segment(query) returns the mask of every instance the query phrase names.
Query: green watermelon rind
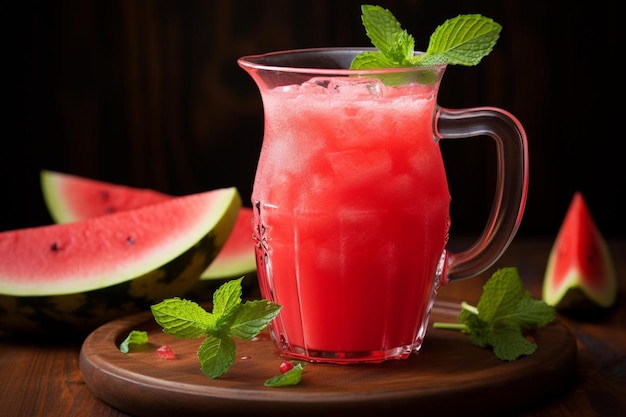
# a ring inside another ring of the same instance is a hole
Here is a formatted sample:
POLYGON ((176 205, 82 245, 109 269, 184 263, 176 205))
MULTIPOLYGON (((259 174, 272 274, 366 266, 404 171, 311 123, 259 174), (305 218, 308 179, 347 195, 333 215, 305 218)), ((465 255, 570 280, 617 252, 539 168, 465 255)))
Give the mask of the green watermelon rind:
MULTIPOLYGON (((217 257, 215 262, 212 262, 201 275, 201 280, 220 280, 240 277, 238 276, 249 275, 256 273, 256 262, 254 252, 252 237, 252 229, 250 225, 250 252, 238 252, 229 259, 217 257)), ((252 209, 245 207, 241 207, 238 217, 238 221, 245 221, 244 225, 248 225, 248 221, 252 219, 252 209)), ((229 243, 228 240, 222 249, 225 249, 229 243)), ((233 233, 237 232, 234 228, 233 233)), ((238 227, 236 223, 235 228, 238 227)))
POLYGON ((200 277, 201 280, 219 280, 238 277, 244 275, 248 275, 256 273, 256 263, 255 258, 245 257, 241 257, 241 259, 235 263, 229 263, 222 266, 215 263, 210 264, 202 273, 200 277))

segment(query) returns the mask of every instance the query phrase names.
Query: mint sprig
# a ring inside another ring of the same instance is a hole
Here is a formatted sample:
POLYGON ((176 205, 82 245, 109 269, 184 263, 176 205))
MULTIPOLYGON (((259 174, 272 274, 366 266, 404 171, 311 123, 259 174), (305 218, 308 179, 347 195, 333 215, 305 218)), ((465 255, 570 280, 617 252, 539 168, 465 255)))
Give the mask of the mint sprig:
POLYGON ((435 29, 430 38, 427 50, 421 55, 415 55, 414 49, 415 43, 413 36, 407 33, 390 11, 379 6, 367 5, 362 5, 362 22, 373 45, 379 51, 364 52, 356 56, 351 64, 351 69, 360 70, 423 66, 443 64, 472 66, 476 65, 491 52, 498 39, 502 26, 490 18, 477 14, 460 15, 446 21, 435 29))
POLYGON ((213 307, 212 312, 208 312, 195 302, 176 297, 167 299, 150 307, 156 322, 162 327, 164 332, 179 338, 196 338, 205 337, 198 350, 197 354, 202 372, 210 378, 218 378, 229 370, 234 362, 236 350, 236 346, 233 338, 248 340, 252 339, 275 318, 281 309, 280 305, 264 300, 247 301, 243 304, 241 299, 242 291, 241 282, 243 278, 227 281, 213 293, 213 307))
POLYGON ((534 299, 529 292, 524 289, 522 281, 516 268, 510 267, 500 269, 492 275, 483 288, 483 292, 476 307, 465 302, 461 303, 462 310, 458 316, 459 323, 443 323, 437 322, 433 324, 433 328, 457 330, 469 334, 470 342, 478 347, 491 347, 498 358, 505 361, 513 361, 522 356, 533 354, 537 348, 536 343, 525 336, 526 332, 547 324, 556 318, 555 308, 540 300, 534 299))

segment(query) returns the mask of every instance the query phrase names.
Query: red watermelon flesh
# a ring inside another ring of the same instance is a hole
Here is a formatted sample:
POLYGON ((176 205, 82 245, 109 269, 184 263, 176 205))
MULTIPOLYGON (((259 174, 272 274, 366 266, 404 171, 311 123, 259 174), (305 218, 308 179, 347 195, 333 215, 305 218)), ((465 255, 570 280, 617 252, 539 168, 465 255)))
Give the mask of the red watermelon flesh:
MULTIPOLYGON (((41 175, 41 182, 44 198, 52 218, 58 223, 63 223, 90 218, 106 214, 130 210, 140 207, 165 201, 175 197, 149 189, 136 188, 48 170, 42 170, 41 175)), ((255 257, 251 231, 252 209, 241 206, 234 228, 226 243, 215 259, 201 275, 201 279, 219 279, 237 277, 249 274, 256 271, 255 257)))
POLYGON ((44 199, 53 220, 58 223, 66 223, 118 212, 131 210, 148 205, 163 202, 172 198, 172 196, 152 190, 129 187, 52 171, 41 171, 41 182, 44 199))
POLYGON ((562 308, 576 308, 576 304, 586 304, 588 300, 599 307, 609 307, 613 305, 617 296, 617 281, 613 262, 607 244, 596 225, 581 192, 575 192, 550 254, 544 279, 543 298, 546 303, 562 308))
MULTIPOLYGON (((137 209, 75 222, 15 230, 0 233, 0 295, 50 295, 83 292, 114 285, 158 268, 192 247, 229 214, 235 201, 237 211, 241 201, 235 188, 228 188, 176 198, 137 209)), ((228 222, 228 233, 233 228, 233 219, 228 222)))

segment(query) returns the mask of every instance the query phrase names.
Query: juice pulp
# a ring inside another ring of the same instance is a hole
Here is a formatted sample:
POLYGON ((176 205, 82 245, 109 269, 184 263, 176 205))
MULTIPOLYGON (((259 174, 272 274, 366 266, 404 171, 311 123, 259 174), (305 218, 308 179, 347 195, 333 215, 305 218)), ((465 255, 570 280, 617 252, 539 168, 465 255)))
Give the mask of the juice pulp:
POLYGON ((435 291, 436 270, 447 240, 450 198, 440 149, 433 135, 433 113, 436 101, 436 87, 415 85, 395 88, 385 87, 376 81, 358 82, 356 87, 344 86, 345 81, 316 79, 301 86, 288 86, 262 91, 265 116, 265 133, 252 196, 255 212, 255 234, 258 270, 262 296, 283 306, 280 314, 271 324, 272 336, 285 353, 307 358, 318 357, 335 362, 378 361, 396 356, 405 357, 420 346, 435 291))

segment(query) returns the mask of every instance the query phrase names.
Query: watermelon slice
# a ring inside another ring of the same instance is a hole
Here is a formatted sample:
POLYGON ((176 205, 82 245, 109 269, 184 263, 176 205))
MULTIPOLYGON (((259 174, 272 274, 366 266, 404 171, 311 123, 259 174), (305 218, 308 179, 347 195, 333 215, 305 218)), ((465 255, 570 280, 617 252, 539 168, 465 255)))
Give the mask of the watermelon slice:
POLYGON ((41 184, 44 200, 51 216, 56 223, 67 223, 138 208, 148 205, 159 203, 170 200, 172 196, 148 189, 142 189, 110 184, 105 182, 94 180, 57 172, 44 170, 40 175, 41 184))
POLYGON ((613 261, 607 245, 596 225, 581 193, 575 192, 550 254, 544 279, 543 292, 543 301, 561 310, 573 310, 594 307, 608 308, 614 305, 617 297, 617 279, 613 261))
MULTIPOLYGON (((169 200, 173 196, 152 190, 136 188, 48 170, 42 170, 41 175, 41 183, 44 199, 53 220, 58 223, 65 223, 133 209, 169 200)), ((235 226, 226 243, 215 259, 201 275, 201 280, 223 280, 256 274, 256 266, 254 249, 251 232, 252 209, 245 207, 241 207, 235 226)), ((206 290, 211 291, 210 298, 215 286, 210 284, 206 290)))
POLYGON ((242 202, 236 188, 226 188, 177 198, 135 209, 75 222, 0 232, 0 329, 15 331, 68 331, 87 330, 121 315, 139 311, 166 298, 183 295, 195 285, 201 272, 206 269, 224 245, 234 226, 242 202))

